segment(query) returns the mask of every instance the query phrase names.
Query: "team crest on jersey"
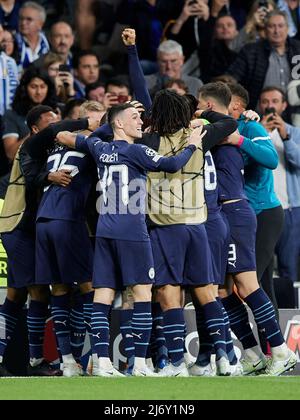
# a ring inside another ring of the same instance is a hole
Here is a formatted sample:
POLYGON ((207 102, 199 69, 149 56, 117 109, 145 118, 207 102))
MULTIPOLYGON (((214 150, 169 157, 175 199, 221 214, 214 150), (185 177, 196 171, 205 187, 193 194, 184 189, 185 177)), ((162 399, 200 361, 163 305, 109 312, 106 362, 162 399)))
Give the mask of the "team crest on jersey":
POLYGON ((149 277, 152 281, 155 277, 155 272, 154 268, 151 268, 149 271, 149 277))
POLYGON ((153 157, 157 155, 156 151, 152 150, 154 149, 148 148, 145 150, 145 153, 148 155, 146 156, 153 157))
POLYGON ((288 321, 285 333, 285 339, 288 347, 297 355, 298 359, 299 362, 300 359, 300 315, 293 317, 293 319, 288 321))

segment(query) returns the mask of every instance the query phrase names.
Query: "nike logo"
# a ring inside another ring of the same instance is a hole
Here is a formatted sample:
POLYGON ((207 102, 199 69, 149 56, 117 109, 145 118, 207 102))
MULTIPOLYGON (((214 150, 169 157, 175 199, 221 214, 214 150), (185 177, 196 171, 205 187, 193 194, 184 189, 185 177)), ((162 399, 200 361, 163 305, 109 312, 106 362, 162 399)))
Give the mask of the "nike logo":
POLYGON ((260 360, 259 362, 258 362, 255 364, 253 364, 253 368, 255 368, 259 366, 261 362, 260 360))
POLYGON ((137 337, 140 341, 142 338, 143 333, 140 334, 132 333, 132 336, 135 337, 137 337))
POLYGON ((216 335, 221 336, 221 330, 219 329, 218 331, 208 334, 211 336, 216 335))

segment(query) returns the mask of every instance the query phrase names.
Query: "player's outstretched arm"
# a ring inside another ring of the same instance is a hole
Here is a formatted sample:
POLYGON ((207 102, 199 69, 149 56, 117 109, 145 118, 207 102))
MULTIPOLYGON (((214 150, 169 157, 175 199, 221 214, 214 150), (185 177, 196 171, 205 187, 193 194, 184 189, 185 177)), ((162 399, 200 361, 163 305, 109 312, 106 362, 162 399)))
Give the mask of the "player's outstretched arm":
POLYGON ((56 137, 56 138, 58 142, 59 143, 64 146, 75 149, 76 145, 76 138, 77 134, 66 131, 61 131, 63 132, 58 133, 56 137))
POLYGON ((135 158, 135 163, 139 164, 142 168, 149 171, 157 172, 164 171, 162 172, 174 173, 178 172, 181 168, 187 164, 191 157, 198 147, 201 147, 203 137, 206 135, 206 131, 203 131, 203 127, 198 127, 193 134, 192 138, 188 147, 183 150, 179 155, 170 157, 164 157, 158 154, 152 149, 143 146, 135 149, 139 151, 135 158))

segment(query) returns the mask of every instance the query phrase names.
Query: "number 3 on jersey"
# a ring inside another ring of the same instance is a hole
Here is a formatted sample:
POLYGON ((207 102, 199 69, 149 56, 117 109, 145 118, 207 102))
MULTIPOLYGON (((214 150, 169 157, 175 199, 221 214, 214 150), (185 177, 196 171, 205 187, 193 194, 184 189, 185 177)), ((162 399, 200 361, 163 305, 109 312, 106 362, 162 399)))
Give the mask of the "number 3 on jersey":
POLYGON ((205 166, 204 170, 205 180, 205 190, 208 191, 212 191, 216 190, 217 186, 217 175, 216 170, 212 156, 210 152, 207 152, 205 156, 205 166))

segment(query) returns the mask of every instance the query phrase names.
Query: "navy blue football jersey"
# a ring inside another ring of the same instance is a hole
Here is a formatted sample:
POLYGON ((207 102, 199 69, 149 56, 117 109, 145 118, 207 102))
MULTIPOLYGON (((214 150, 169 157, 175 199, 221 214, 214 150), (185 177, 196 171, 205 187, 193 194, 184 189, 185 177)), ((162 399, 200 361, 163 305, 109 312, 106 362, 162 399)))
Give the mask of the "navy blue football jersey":
POLYGON ((195 146, 188 146, 180 155, 169 158, 162 157, 149 147, 135 144, 130 144, 125 141, 114 141, 110 143, 106 143, 95 137, 85 139, 82 135, 78 135, 76 141, 76 150, 85 153, 89 152, 94 158, 97 163, 102 193, 99 205, 100 215, 97 228, 97 236, 114 239, 136 241, 148 241, 149 237, 145 221, 146 205, 146 175, 148 171, 155 171, 176 172, 187 163, 195 150, 195 146))
POLYGON ((37 220, 42 219, 50 219, 74 221, 85 221, 85 206, 91 188, 94 163, 90 156, 84 153, 61 146, 57 145, 50 155, 47 162, 47 172, 54 172, 65 169, 71 172, 72 182, 66 187, 59 186, 53 184, 45 189, 37 214, 37 220))
POLYGON ((220 212, 220 205, 219 205, 217 172, 211 152, 207 152, 205 155, 204 180, 205 178, 205 197, 206 203, 208 210, 208 219, 212 219, 214 216, 220 212))
POLYGON ((212 152, 215 165, 217 172, 219 195, 219 201, 221 202, 239 199, 247 199, 244 190, 245 183, 244 178, 244 162, 243 157, 240 151, 236 146, 228 145, 222 145, 214 148, 212 152))

